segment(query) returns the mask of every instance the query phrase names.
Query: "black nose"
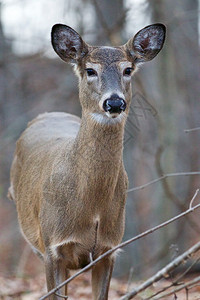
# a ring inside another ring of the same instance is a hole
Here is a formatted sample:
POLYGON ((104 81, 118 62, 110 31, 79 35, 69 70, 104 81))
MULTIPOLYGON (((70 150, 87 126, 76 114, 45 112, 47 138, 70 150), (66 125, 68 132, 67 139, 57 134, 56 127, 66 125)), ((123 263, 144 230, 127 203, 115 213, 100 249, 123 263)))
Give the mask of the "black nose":
POLYGON ((119 114, 123 111, 125 111, 126 107, 126 103, 123 99, 119 98, 114 98, 116 99, 109 98, 111 99, 106 99, 103 104, 103 110, 104 108, 105 112, 108 112, 112 114, 113 113, 119 113, 119 114))

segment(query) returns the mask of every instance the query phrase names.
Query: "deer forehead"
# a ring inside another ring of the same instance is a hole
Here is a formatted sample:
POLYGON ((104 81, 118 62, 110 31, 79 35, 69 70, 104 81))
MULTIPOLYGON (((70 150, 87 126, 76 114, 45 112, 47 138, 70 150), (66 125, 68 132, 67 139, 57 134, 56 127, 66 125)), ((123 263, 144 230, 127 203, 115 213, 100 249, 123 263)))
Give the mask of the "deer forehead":
POLYGON ((112 64, 117 64, 126 63, 130 66, 132 65, 127 56, 126 51, 119 47, 118 48, 114 47, 109 47, 103 46, 105 47, 92 47, 92 48, 89 54, 89 58, 86 62, 86 66, 90 64, 97 64, 101 66, 105 66, 105 67, 112 64))

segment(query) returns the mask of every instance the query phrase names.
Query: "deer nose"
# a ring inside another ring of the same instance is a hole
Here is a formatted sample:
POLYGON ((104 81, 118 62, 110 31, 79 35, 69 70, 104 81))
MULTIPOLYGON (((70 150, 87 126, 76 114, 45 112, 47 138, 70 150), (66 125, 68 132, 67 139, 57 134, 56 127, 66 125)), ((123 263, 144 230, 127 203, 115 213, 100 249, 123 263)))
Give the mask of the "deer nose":
POLYGON ((116 99, 106 99, 103 104, 103 108, 105 112, 108 112, 112 114, 113 113, 119 113, 119 114, 123 111, 125 111, 126 107, 126 101, 125 103, 124 99, 118 98, 116 99))

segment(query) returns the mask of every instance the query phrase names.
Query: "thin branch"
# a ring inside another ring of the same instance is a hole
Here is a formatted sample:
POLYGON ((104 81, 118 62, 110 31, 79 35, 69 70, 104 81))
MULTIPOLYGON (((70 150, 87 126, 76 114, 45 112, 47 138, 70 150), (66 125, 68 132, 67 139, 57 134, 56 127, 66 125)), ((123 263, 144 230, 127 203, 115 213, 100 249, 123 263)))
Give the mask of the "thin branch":
POLYGON ((196 197, 199 192, 199 189, 197 189, 193 197, 190 202, 189 209, 191 209, 193 205, 193 203, 196 197))
POLYGON ((134 269, 135 268, 131 267, 129 272, 129 276, 128 279, 126 292, 128 293, 129 291, 133 276, 134 269))
MULTIPOLYGON (((161 224, 154 227, 130 239, 114 247, 106 252, 90 263, 85 267, 69 278, 47 293, 47 294, 40 298, 40 300, 43 300, 47 298, 51 295, 53 294, 62 287, 70 282, 84 272, 88 270, 99 262, 99 261, 115 252, 117 250, 124 247, 129 244, 147 235, 152 233, 161 228, 173 222, 190 213, 200 207, 200 204, 195 205, 197 206, 191 207, 191 204, 189 208, 189 209, 182 213, 166 221, 161 224)), ((195 196, 197 196, 198 191, 195 191, 195 196)), ((194 196, 192 200, 193 201, 194 196)))
POLYGON ((198 283, 195 284, 195 283, 192 285, 188 287, 188 290, 198 286, 199 288, 200 284, 198 283))
MULTIPOLYGON (((170 271, 171 271, 184 262, 188 259, 196 252, 200 249, 200 242, 199 242, 193 246, 188 250, 181 255, 179 256, 163 268, 160 270, 153 276, 147 280, 142 284, 138 287, 134 289, 130 292, 124 296, 119 299, 121 300, 127 300, 131 299, 136 295, 150 286, 154 283, 158 281, 162 278, 167 276, 170 271)), ((153 299, 157 299, 159 298, 155 298, 153 299)))
POLYGON ((200 127, 195 127, 197 128, 186 129, 183 131, 187 133, 190 132, 200 130, 200 127))
POLYGON ((170 292, 164 293, 163 294, 153 298, 155 299, 153 300, 164 299, 164 297, 169 296, 172 294, 173 294, 183 289, 188 288, 186 289, 191 288, 193 288, 196 284, 196 283, 200 282, 200 276, 196 277, 195 279, 188 281, 188 282, 181 285, 175 288, 170 292))
POLYGON ((143 189, 150 185, 151 185, 157 182, 167 178, 169 177, 182 176, 183 176, 200 175, 200 171, 195 171, 197 172, 187 172, 171 173, 165 174, 162 176, 158 178, 148 182, 148 183, 132 188, 127 190, 127 192, 130 192, 143 189))
MULTIPOLYGON (((163 189, 168 199, 169 198, 180 210, 181 211, 185 211, 186 209, 186 204, 181 201, 180 200, 172 191, 168 182, 167 179, 163 179, 161 183, 163 187, 163 189)), ((166 173, 163 170, 161 163, 161 157, 163 153, 164 149, 165 148, 161 145, 160 145, 157 150, 155 160, 155 164, 158 175, 159 176, 161 176, 166 173)), ((187 215, 186 217, 188 222, 191 227, 191 229, 196 231, 197 235, 198 234, 200 233, 199 223, 195 220, 193 219, 191 215, 187 215)), ((179 225, 181 229, 183 224, 180 223, 179 225)))
POLYGON ((59 297, 65 299, 69 299, 69 297, 61 294, 57 294, 56 291, 54 294, 59 297))
POLYGON ((24 270, 30 255, 32 252, 32 251, 29 244, 26 244, 23 250, 21 257, 20 257, 16 272, 16 274, 20 275, 24 273, 24 270))
POLYGON ((170 284, 170 285, 165 287, 161 290, 160 290, 154 294, 147 298, 144 299, 146 300, 155 299, 154 297, 159 295, 169 289, 173 286, 180 285, 180 283, 179 283, 182 278, 187 274, 200 259, 200 257, 196 259, 182 274, 176 278, 177 279, 170 284))

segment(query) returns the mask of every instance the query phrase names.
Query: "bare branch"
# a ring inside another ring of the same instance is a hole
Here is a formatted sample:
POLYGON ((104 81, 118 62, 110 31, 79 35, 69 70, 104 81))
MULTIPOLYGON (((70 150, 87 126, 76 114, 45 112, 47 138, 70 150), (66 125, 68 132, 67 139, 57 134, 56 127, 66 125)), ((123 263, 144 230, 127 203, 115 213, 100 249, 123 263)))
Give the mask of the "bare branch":
POLYGON ((129 273, 129 275, 127 285, 127 290, 126 290, 128 294, 129 291, 133 276, 134 269, 135 268, 131 267, 129 273))
POLYGON ((200 276, 196 277, 195 279, 191 280, 186 283, 184 283, 179 286, 175 288, 171 291, 166 293, 164 293, 161 295, 154 297, 154 300, 163 299, 164 299, 164 297, 168 296, 177 292, 183 289, 188 288, 186 289, 194 287, 195 284, 196 286, 196 283, 200 282, 200 276))
MULTIPOLYGON (((200 204, 197 204, 197 205, 193 207, 189 206, 189 209, 182 213, 166 221, 161 224, 154 227, 130 239, 114 247, 106 252, 90 263, 85 267, 69 278, 47 293, 47 294, 40 298, 40 300, 43 300, 47 298, 51 295, 53 294, 62 287, 70 282, 84 272, 88 270, 99 262, 99 261, 115 252, 117 250, 124 247, 129 244, 147 235, 152 233, 161 228, 173 222, 190 213, 200 207, 200 204)), ((198 190, 195 193, 195 197, 197 196, 198 190)), ((191 201, 193 201, 195 200, 193 200, 194 196, 191 201)))
POLYGON ((200 284, 198 282, 193 284, 187 288, 188 290, 198 286, 199 288, 200 284))
POLYGON ((170 284, 170 285, 165 287, 161 290, 160 290, 154 294, 144 300, 156 299, 154 297, 159 295, 169 289, 173 286, 175 286, 180 285, 180 281, 193 267, 200 259, 200 257, 198 257, 182 274, 176 278, 177 279, 170 284))
POLYGON ((193 205, 193 203, 196 197, 199 192, 199 189, 197 189, 193 197, 190 202, 189 209, 191 209, 193 205))
POLYGON ((171 173, 165 174, 162 176, 147 183, 136 187, 134 188, 128 189, 127 192, 130 192, 143 189, 150 185, 151 185, 157 182, 167 178, 170 177, 181 176, 185 176, 200 175, 200 171, 195 171, 197 172, 187 172, 171 173))
MULTIPOLYGON (((166 180, 168 179, 163 179, 161 183, 166 196, 181 210, 179 211, 185 211, 187 206, 186 207, 187 204, 182 201, 175 195, 171 189, 168 181, 166 180)), ((155 160, 156 169, 158 173, 158 176, 162 177, 165 173, 163 170, 161 163, 161 157, 163 153, 164 149, 164 148, 161 144, 157 149, 155 160)), ((191 215, 187 215, 186 217, 188 222, 191 227, 191 229, 196 231, 199 235, 200 232, 200 230, 199 223, 195 220, 193 219, 191 215)), ((181 222, 180 224, 180 228, 182 228, 181 222)))
POLYGON ((69 299, 69 297, 64 295, 55 293, 55 295, 61 298, 65 299, 69 299))
MULTIPOLYGON (((119 299, 121 300, 127 300, 131 299, 136 295, 150 286, 154 283, 158 281, 162 278, 168 275, 168 273, 184 262, 188 259, 196 252, 200 249, 200 242, 199 242, 193 246, 188 250, 181 255, 179 256, 170 263, 160 270, 153 276, 147 280, 142 284, 138 287, 133 290, 124 296, 119 299)), ((158 299, 160 298, 155 298, 154 296, 154 299, 158 299)), ((174 292, 175 291, 171 292, 174 293, 174 292)))
POLYGON ((190 132, 200 130, 200 127, 195 127, 197 128, 186 129, 183 131, 187 133, 190 132))

